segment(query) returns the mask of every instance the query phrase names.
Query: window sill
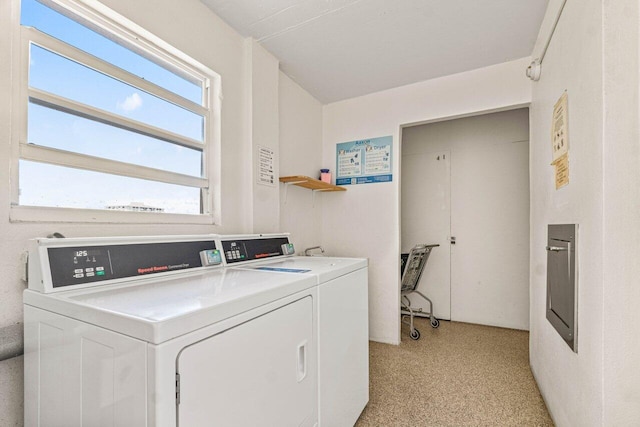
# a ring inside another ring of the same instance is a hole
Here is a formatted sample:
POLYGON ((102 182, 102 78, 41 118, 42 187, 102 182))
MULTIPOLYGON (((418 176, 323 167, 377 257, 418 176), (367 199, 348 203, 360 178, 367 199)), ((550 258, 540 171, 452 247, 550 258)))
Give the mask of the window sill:
POLYGON ((27 206, 12 206, 10 210, 10 222, 42 222, 65 223, 108 223, 131 224, 203 224, 208 225, 217 224, 213 215, 197 215, 162 213, 152 213, 83 209, 27 206))

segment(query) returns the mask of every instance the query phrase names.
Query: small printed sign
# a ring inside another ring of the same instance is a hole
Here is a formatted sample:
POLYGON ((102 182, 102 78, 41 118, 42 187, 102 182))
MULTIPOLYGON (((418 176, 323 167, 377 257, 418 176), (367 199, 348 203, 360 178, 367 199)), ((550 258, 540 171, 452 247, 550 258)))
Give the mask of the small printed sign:
POLYGON ((568 136, 568 93, 565 91, 554 106, 552 121, 551 139, 552 145, 552 151, 553 155, 552 160, 554 163, 563 156, 567 154, 569 141, 568 136))
POLYGON ((257 183, 263 185, 274 186, 276 185, 275 172, 275 151, 269 148, 261 146, 257 146, 256 171, 257 183))
POLYGON ((568 154, 565 154, 552 163, 554 167, 555 171, 555 185, 557 190, 569 184, 569 165, 568 154))
POLYGON ((554 106, 551 127, 552 161, 551 164, 554 168, 555 178, 555 188, 557 190, 569 184, 569 149, 568 126, 568 94, 565 90, 554 106))
POLYGON ((336 185, 351 185, 373 183, 388 182, 392 182, 392 148, 393 136, 385 136, 374 138, 347 142, 337 144, 336 149, 336 185))

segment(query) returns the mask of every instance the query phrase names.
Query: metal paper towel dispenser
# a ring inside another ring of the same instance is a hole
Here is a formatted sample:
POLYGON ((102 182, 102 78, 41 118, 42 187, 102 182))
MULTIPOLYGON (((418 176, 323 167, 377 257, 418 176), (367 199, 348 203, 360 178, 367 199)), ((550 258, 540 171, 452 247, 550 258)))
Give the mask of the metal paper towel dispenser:
POLYGON ((562 224, 560 225, 548 225, 547 264, 547 293, 546 318, 575 353, 577 353, 577 267, 576 261, 577 257, 577 224, 562 224))

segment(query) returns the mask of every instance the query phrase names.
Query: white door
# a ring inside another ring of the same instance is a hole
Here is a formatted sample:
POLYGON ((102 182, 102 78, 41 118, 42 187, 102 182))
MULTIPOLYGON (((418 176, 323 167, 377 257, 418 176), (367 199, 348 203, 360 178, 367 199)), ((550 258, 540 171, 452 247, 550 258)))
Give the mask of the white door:
POLYGON ((529 113, 527 109, 514 110, 412 127, 403 129, 402 158, 402 250, 407 251, 412 244, 433 242, 442 245, 435 249, 425 268, 425 277, 420 285, 425 294, 434 299, 436 316, 458 321, 519 329, 528 329, 529 313, 529 163, 528 159, 529 113), (450 299, 446 300, 451 309, 447 316, 441 314, 441 283, 430 279, 429 275, 440 274, 439 279, 444 281, 444 269, 449 269, 450 299), (449 243, 447 233, 455 237, 455 244, 449 243), (442 163, 442 155, 446 153, 447 161, 442 163))
POLYGON ((529 313, 529 193, 528 140, 496 143, 489 145, 469 145, 466 150, 455 151, 455 159, 452 165, 451 229, 457 243, 451 246, 451 294, 452 320, 520 329, 528 329, 529 313))
MULTIPOLYGON (((451 316, 450 236, 451 224, 451 156, 449 151, 441 150, 439 151, 403 155, 402 161, 401 200, 401 252, 408 253, 415 244, 439 244, 440 246, 433 249, 425 267, 417 289, 432 300, 436 318, 449 320, 451 316)), ((416 295, 410 298, 412 307, 428 309, 428 304, 420 297, 416 295)))
POLYGON ((190 427, 213 426, 313 426, 317 421, 317 388, 316 361, 313 328, 313 305, 311 296, 302 299, 185 348, 178 357, 178 371, 180 382, 180 402, 178 406, 179 426, 190 427))

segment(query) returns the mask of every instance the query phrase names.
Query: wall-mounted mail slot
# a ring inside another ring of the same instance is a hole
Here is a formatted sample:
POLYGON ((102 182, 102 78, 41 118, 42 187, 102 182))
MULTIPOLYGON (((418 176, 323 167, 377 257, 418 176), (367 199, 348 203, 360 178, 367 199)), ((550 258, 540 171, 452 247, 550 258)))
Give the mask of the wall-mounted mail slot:
POLYGON ((573 351, 577 353, 577 257, 577 232, 578 228, 576 224, 563 224, 559 225, 548 225, 548 243, 546 247, 547 255, 547 293, 546 316, 548 320, 573 351))

